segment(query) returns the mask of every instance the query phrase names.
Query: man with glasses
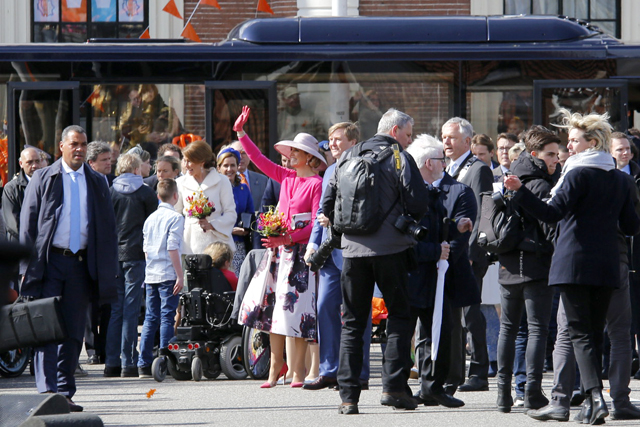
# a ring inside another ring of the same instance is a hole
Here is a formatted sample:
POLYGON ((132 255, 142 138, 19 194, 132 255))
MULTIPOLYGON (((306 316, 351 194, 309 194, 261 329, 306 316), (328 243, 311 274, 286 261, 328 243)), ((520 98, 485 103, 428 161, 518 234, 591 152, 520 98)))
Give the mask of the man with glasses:
POLYGON ((498 160, 500 165, 492 170, 494 178, 494 182, 502 182, 502 178, 505 173, 510 171, 511 161, 509 158, 509 151, 518 141, 516 134, 506 133, 502 133, 498 135, 496 146, 497 146, 497 152, 498 160))
POLYGON ((406 149, 418 166, 422 177, 429 190, 429 211, 419 223, 430 230, 426 240, 418 242, 415 248, 419 268, 411 272, 407 288, 410 301, 413 325, 418 320, 418 332, 415 343, 417 365, 420 373, 421 383, 420 391, 414 395, 415 400, 428 406, 439 404, 446 407, 460 407, 464 405, 463 401, 445 393, 444 384, 447 378, 451 362, 451 332, 452 321, 451 300, 457 294, 466 294, 475 295, 478 302, 480 297, 467 256, 469 238, 473 225, 469 218, 476 218, 477 207, 473 191, 467 186, 456 181, 444 171, 446 161, 441 143, 429 135, 421 135, 406 149), (437 267, 438 260, 448 260, 449 266, 445 278, 445 294, 442 307, 436 307, 437 267), (431 349, 433 312, 442 309, 442 320, 440 342, 436 357, 432 358, 431 349), (450 218, 454 221, 443 222, 443 218, 450 218))

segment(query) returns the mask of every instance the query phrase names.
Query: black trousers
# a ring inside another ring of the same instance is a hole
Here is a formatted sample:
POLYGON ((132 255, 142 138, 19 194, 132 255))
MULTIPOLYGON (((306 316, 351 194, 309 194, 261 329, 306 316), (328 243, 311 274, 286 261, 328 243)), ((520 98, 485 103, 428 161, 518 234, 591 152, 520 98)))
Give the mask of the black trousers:
POLYGON ((445 392, 443 386, 448 376, 451 360, 451 318, 452 314, 449 302, 445 295, 443 303, 442 322, 440 339, 436 361, 432 360, 431 348, 432 340, 432 324, 434 307, 421 308, 411 307, 413 323, 417 321, 417 333, 415 339, 415 350, 416 364, 420 372, 421 384, 421 394, 426 395, 445 392))
POLYGON ((581 383, 586 393, 595 388, 602 388, 601 374, 602 370, 602 355, 603 333, 610 300, 614 288, 603 286, 563 285, 559 287, 567 319, 569 335, 572 342, 581 377, 581 383))
POLYGON ((408 278, 407 267, 408 256, 406 252, 389 255, 359 258, 344 258, 343 268, 341 278, 343 298, 343 325, 341 335, 339 365, 337 377, 342 401, 346 403, 358 403, 361 389, 360 378, 363 361, 363 335, 370 314, 374 285, 377 284, 382 293, 388 311, 387 328, 387 344, 384 355, 383 366, 383 392, 405 392, 412 365, 411 354, 411 339, 413 332, 410 308, 406 287, 408 278))
MULTIPOLYGON (((480 309, 479 304, 463 308, 463 326, 467 329, 469 340, 469 345, 471 353, 468 377, 475 376, 486 380, 488 376, 489 360, 488 355, 486 335, 486 320, 480 309)), ((482 293, 482 282, 488 268, 488 264, 484 262, 474 262, 472 266, 474 275, 481 293, 482 293)), ((461 363, 465 363, 464 357, 461 363)), ((464 347, 462 353, 464 356, 464 347)))
POLYGON ((528 328, 528 337, 526 347, 526 356, 527 390, 540 390, 546 352, 546 345, 549 321, 551 316, 554 288, 548 286, 548 280, 538 280, 519 284, 500 285, 501 293, 501 308, 500 331, 498 343, 498 377, 503 383, 510 384, 512 376, 512 369, 514 365, 516 339, 521 323, 523 311, 526 307, 526 316, 528 328))

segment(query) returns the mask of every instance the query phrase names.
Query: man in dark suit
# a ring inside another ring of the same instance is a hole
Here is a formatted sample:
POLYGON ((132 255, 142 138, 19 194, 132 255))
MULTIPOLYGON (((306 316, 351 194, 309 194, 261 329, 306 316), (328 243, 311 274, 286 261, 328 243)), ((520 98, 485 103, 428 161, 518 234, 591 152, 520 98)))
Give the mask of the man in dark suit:
POLYGON ((502 182, 502 178, 505 173, 510 171, 511 161, 509 158, 509 150, 519 141, 516 135, 509 133, 502 133, 498 135, 496 144, 497 146, 497 154, 499 162, 499 166, 494 168, 493 169, 494 182, 502 182))
POLYGON ((72 401, 76 389, 74 377, 83 339, 87 308, 91 300, 97 299, 104 303, 113 301, 116 297, 117 247, 114 213, 106 181, 103 177, 84 164, 87 148, 87 135, 81 126, 69 126, 63 130, 60 145, 62 158, 48 167, 35 172, 26 190, 21 216, 20 241, 35 248, 32 257, 21 263, 20 272, 23 276, 20 294, 37 298, 60 296, 62 313, 69 337, 59 345, 52 344, 35 348, 34 363, 37 389, 41 393, 60 393, 66 397, 71 411, 82 411, 82 407, 72 401))
POLYGON ((2 211, 7 234, 7 239, 13 241, 19 241, 20 213, 23 203, 25 189, 36 170, 40 169, 42 164, 40 151, 33 147, 28 147, 23 150, 20 155, 19 163, 21 170, 19 174, 5 186, 2 195, 2 211))
POLYGON ((111 160, 112 150, 108 143, 101 141, 95 141, 88 144, 86 160, 90 167, 95 171, 104 176, 109 187, 112 185, 115 175, 111 173, 111 160))
MULTIPOLYGON (((473 134, 473 128, 467 120, 456 117, 446 122, 442 128, 442 136, 445 154, 451 161, 446 171, 455 179, 471 188, 475 194, 478 210, 469 244, 469 257, 478 289, 482 292, 482 281, 488 267, 488 258, 486 252, 478 246, 477 240, 482 192, 492 191, 493 177, 491 170, 488 166, 474 157, 470 150, 470 146, 473 134)), ((457 389, 461 391, 479 391, 488 390, 488 370, 489 364, 486 340, 486 321, 480 309, 479 303, 463 308, 465 325, 470 337, 471 361, 468 380, 457 389)), ((454 351, 452 364, 451 385, 455 386, 464 379, 464 374, 461 379, 456 372, 456 366, 464 368, 465 360, 465 349, 464 344, 457 355, 454 351)), ((458 322, 454 322, 454 333, 457 333, 458 322)))
MULTIPOLYGON (((465 405, 462 401, 446 394, 443 387, 450 369, 452 342, 451 327, 452 323, 451 304, 455 303, 457 307, 478 303, 481 297, 473 278, 467 254, 470 231, 474 228, 470 218, 475 218, 477 211, 475 198, 470 188, 456 181, 444 172, 445 162, 442 143, 428 135, 420 135, 407 149, 419 166, 422 177, 429 189, 429 213, 421 220, 421 224, 430 230, 426 240, 419 241, 415 248, 419 269, 410 273, 408 289, 411 302, 412 319, 418 319, 418 334, 416 338, 416 359, 421 379, 421 389, 414 397, 418 401, 427 405, 438 404, 448 407, 459 407, 465 405), (433 312, 442 309, 442 320, 440 340, 436 361, 433 360, 431 350, 433 312), (439 260, 448 260, 449 266, 445 279, 445 292, 442 307, 436 307, 436 295, 439 260), (443 218, 452 218, 455 222, 443 223, 443 218)), ((458 339, 456 350, 461 346, 458 339)))

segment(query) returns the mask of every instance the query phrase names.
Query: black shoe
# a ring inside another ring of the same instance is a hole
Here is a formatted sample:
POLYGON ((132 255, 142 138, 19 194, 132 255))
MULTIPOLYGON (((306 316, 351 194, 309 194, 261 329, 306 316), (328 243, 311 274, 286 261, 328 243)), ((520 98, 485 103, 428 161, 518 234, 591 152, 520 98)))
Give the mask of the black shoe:
POLYGON ((382 406, 391 406, 395 409, 415 410, 417 407, 411 396, 405 393, 395 392, 383 392, 380 402, 382 406))
POLYGON ((613 410, 612 419, 623 420, 636 419, 640 419, 640 410, 634 405, 629 402, 629 403, 621 407, 617 407, 613 410))
POLYGON ((120 376, 124 378, 129 377, 139 377, 139 373, 137 367, 132 366, 128 366, 123 368, 122 368, 120 376))
POLYGON ((531 410, 527 411, 527 415, 532 418, 541 421, 545 421, 552 420, 561 421, 565 422, 569 420, 569 410, 559 406, 552 405, 548 405, 538 410, 531 410))
POLYGON ((543 394, 542 390, 529 391, 525 389, 524 408, 529 409, 539 409, 544 407, 548 405, 549 401, 547 397, 543 394))
POLYGON ((114 367, 106 366, 105 365, 104 373, 104 377, 120 377, 121 373, 121 367, 119 366, 114 367))
POLYGON ((66 397, 68 404, 70 412, 81 412, 83 411, 83 407, 73 402, 71 398, 67 397, 66 397))
POLYGON ((359 414, 359 412, 357 404, 353 403, 342 403, 339 407, 338 413, 346 415, 359 414))
POLYGON ((318 376, 313 382, 303 385, 303 389, 308 390, 319 390, 330 387, 335 387, 337 384, 337 379, 332 377, 318 376))
POLYGON ((592 407, 592 413, 590 419, 590 424, 595 425, 604 424, 605 420, 604 420, 609 414, 608 408, 605 400, 602 394, 602 389, 596 388, 592 389, 590 398, 592 407))
POLYGON ((446 394, 447 394, 450 396, 454 396, 455 392, 456 392, 458 387, 457 385, 449 384, 445 384, 443 387, 446 394))
POLYGON ((480 378, 474 375, 469 378, 466 382, 458 387, 458 391, 462 392, 485 391, 489 389, 488 385, 488 381, 480 378))
POLYGON ((438 402, 437 402, 430 397, 431 396, 423 395, 419 392, 415 394, 414 393, 413 398, 414 402, 418 405, 422 404, 425 406, 438 406, 438 402))
POLYGON ((574 421, 585 424, 589 424, 592 414, 592 401, 589 395, 584 401, 580 410, 576 416, 574 417, 574 421))
POLYGON ((145 366, 143 367, 138 367, 138 374, 139 378, 152 378, 152 373, 151 366, 145 366))
POLYGON ((580 406, 584 401, 586 397, 586 395, 581 393, 578 391, 574 391, 574 392, 571 398, 570 403, 571 406, 580 406))
POLYGON ((429 399, 436 402, 440 405, 450 408, 455 408, 464 406, 465 404, 463 401, 452 396, 450 396, 444 392, 440 392, 438 393, 434 393, 427 395, 421 395, 420 398, 424 400, 429 399))
POLYGON ((499 379, 498 386, 497 407, 499 412, 506 413, 510 413, 513 405, 513 399, 511 393, 511 386, 510 379, 508 383, 502 383, 499 379))
MULTIPOLYGON (((361 387, 361 391, 369 390, 369 381, 367 380, 360 380, 361 387)), ((336 384, 336 389, 337 387, 337 382, 336 384)))

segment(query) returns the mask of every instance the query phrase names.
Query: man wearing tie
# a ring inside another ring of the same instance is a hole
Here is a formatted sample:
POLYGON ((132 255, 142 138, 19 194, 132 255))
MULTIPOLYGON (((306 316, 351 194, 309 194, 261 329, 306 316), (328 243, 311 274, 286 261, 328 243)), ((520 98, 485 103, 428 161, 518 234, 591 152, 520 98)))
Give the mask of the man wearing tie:
POLYGON ((49 167, 36 171, 25 191, 25 198, 21 213, 20 238, 22 243, 33 247, 34 252, 31 258, 21 263, 20 273, 24 275, 20 294, 37 298, 60 296, 62 313, 69 337, 59 345, 53 344, 34 348, 34 366, 37 388, 40 393, 59 393, 67 398, 71 412, 80 412, 83 408, 72 401, 76 389, 74 375, 82 345, 87 309, 89 302, 96 299, 103 303, 112 302, 116 297, 117 247, 114 213, 106 181, 103 177, 84 164, 87 150, 87 138, 85 130, 79 126, 69 126, 63 130, 60 144, 61 158, 49 167))

